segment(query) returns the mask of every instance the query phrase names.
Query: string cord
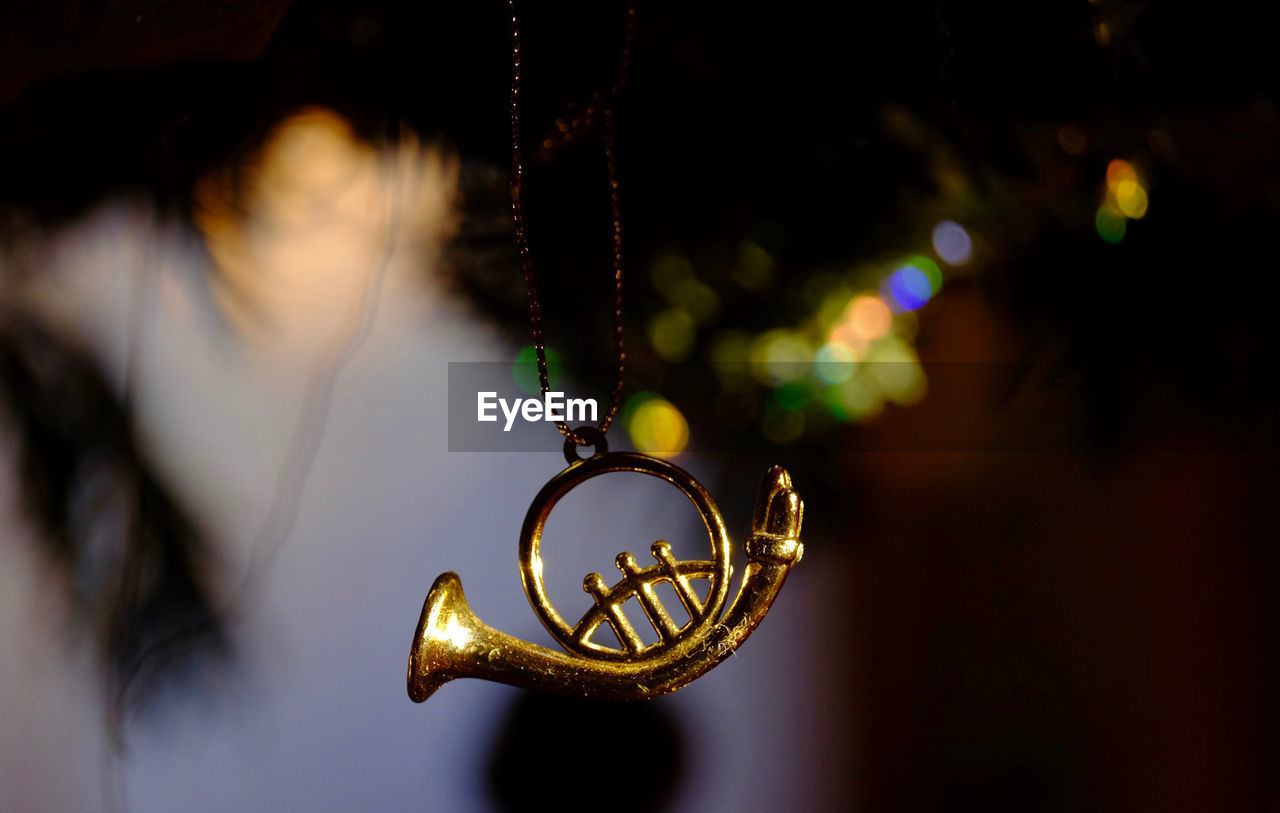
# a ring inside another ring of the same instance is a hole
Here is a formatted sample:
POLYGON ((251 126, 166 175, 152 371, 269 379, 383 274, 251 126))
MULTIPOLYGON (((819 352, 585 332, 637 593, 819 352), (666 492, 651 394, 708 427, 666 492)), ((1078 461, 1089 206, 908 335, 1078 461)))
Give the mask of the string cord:
MULTIPOLYGON (((624 86, 630 63, 635 24, 634 2, 629 2, 626 11, 620 59, 616 78, 605 99, 598 91, 593 96, 593 103, 583 118, 590 124, 597 111, 603 123, 603 136, 612 223, 612 271, 614 282, 612 334, 617 364, 609 405, 598 427, 601 436, 607 432, 619 409, 624 382, 626 355, 623 330, 623 235, 621 221, 621 206, 616 155, 615 105, 624 86)), ((525 159, 522 144, 519 100, 522 74, 520 30, 515 0, 508 0, 511 22, 512 76, 510 98, 511 114, 512 160, 510 186, 514 230, 528 296, 530 322, 541 392, 546 395, 550 388, 544 336, 542 303, 524 218, 522 196, 525 174, 525 159)), ((564 421, 557 421, 556 426, 560 433, 577 445, 591 445, 589 438, 579 437, 564 421)), ((561 121, 559 129, 566 133, 568 129, 561 121)))

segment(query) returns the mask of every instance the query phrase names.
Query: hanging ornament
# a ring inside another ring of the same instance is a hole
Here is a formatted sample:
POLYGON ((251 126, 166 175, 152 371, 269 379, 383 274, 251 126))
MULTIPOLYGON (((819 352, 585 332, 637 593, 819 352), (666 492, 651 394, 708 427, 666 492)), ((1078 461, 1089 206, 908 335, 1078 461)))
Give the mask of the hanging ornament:
MULTIPOLYGON (((519 564, 525 592, 536 614, 565 652, 540 647, 486 626, 469 609, 458 576, 448 571, 437 578, 427 597, 414 636, 408 667, 408 694, 420 703, 447 681, 462 677, 482 678, 534 690, 606 700, 640 700, 671 692, 693 681, 734 652, 763 619, 791 569, 803 555, 800 533, 803 505, 786 471, 776 465, 766 475, 755 504, 753 527, 744 544, 747 568, 737 596, 726 611, 731 571, 731 545, 722 515, 707 490, 684 470, 664 460, 639 454, 609 452, 606 434, 618 410, 625 366, 622 326, 622 235, 614 145, 612 109, 629 56, 634 9, 629 8, 620 79, 601 108, 613 221, 615 285, 613 331, 618 368, 611 403, 600 425, 571 429, 561 421, 567 467, 540 489, 526 515, 519 541, 519 564), (642 563, 630 552, 620 552, 615 560, 622 577, 610 587, 599 573, 587 574, 583 586, 594 602, 573 625, 567 623, 548 599, 543 579, 541 543, 546 521, 560 498, 589 479, 616 473, 640 473, 666 481, 682 492, 698 512, 710 542, 710 559, 677 561, 668 542, 659 539, 651 545, 652 563, 642 563), (646 646, 623 609, 634 598, 658 639, 646 646), (672 586, 689 620, 679 624, 659 599, 656 588, 664 583, 672 586), (616 648, 595 638, 606 624, 618 641, 616 648), (591 457, 579 458, 579 446, 592 447, 591 457)), ((524 173, 519 117, 520 47, 518 23, 511 0, 513 71, 511 97, 513 152, 511 188, 515 229, 529 295, 530 317, 542 393, 549 390, 540 298, 524 224, 520 194, 524 173)))

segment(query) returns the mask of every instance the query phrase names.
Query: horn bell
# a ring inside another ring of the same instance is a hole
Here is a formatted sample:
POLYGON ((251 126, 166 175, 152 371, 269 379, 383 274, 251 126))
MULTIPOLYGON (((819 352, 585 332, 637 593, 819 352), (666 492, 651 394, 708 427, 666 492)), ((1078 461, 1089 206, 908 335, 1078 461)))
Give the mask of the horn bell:
POLYGON ((482 625, 471 610, 465 598, 460 579, 456 573, 444 572, 435 580, 426 598, 414 636, 414 645, 409 658, 407 683, 409 696, 414 702, 421 703, 446 682, 458 676, 452 666, 456 659, 455 651, 471 639, 471 630, 482 625))

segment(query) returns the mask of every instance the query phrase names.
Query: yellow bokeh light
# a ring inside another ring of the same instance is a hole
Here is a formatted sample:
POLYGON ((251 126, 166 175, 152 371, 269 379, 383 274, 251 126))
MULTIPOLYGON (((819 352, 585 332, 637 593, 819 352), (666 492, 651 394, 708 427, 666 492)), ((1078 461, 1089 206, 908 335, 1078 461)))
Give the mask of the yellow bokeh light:
POLYGON ((867 376, 853 376, 839 388, 837 397, 850 419, 861 421, 872 420, 884 410, 884 398, 879 390, 867 376))
POLYGON ((853 333, 865 340, 874 340, 886 335, 892 327, 894 317, 888 306, 878 296, 863 295, 853 298, 846 310, 846 319, 853 333))
POLYGON ((1142 218, 1148 209, 1148 197, 1145 189, 1137 181, 1123 180, 1116 184, 1113 190, 1113 194, 1116 205, 1125 216, 1134 219, 1142 218))
POLYGON ((927 381, 914 349, 907 343, 891 336, 874 347, 865 369, 888 401, 901 405, 917 404, 927 392, 927 381))
POLYGON ((639 405, 631 416, 628 427, 632 442, 640 452, 661 457, 675 456, 686 448, 689 440, 689 429, 687 421, 677 408, 665 399, 653 398, 639 405))
POLYGON ((750 358, 752 343, 752 336, 744 331, 724 330, 711 337, 709 354, 713 371, 723 387, 735 390, 741 390, 751 386, 750 358))
POLYGON ((733 279, 743 287, 749 290, 762 290, 773 275, 775 262, 773 258, 764 248, 757 244, 749 241, 744 241, 741 246, 738 263, 733 273, 733 279))
POLYGON ((670 297, 676 285, 693 276, 693 269, 689 260, 682 256, 675 254, 664 254, 655 260, 651 269, 651 278, 655 287, 666 296, 670 297))
POLYGON ((823 297, 816 314, 816 320, 825 330, 830 328, 843 320, 845 311, 853 294, 846 286, 840 285, 823 297))
POLYGON ((751 359, 752 341, 751 335, 745 331, 737 330, 722 330, 713 337, 710 344, 710 356, 713 363, 717 365, 734 364, 745 364, 751 359))
POLYGON ((648 331, 650 345, 659 356, 670 361, 680 361, 688 356, 696 341, 695 320, 681 309, 669 309, 656 315, 650 323, 648 331))
POLYGON ((782 329, 774 329, 760 335, 753 343, 751 352, 752 372, 761 383, 772 386, 800 379, 808 375, 810 363, 815 349, 796 333, 782 329))
POLYGON ((694 278, 688 277, 677 281, 671 285, 669 296, 672 303, 693 317, 697 323, 702 324, 712 320, 720 313, 721 305, 719 297, 711 287, 694 278))

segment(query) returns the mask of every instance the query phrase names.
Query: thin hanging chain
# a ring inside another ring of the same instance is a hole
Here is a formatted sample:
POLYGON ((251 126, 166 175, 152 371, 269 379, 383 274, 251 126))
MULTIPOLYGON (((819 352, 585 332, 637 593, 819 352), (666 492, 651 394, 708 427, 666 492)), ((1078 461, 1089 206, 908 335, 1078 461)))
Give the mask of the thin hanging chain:
MULTIPOLYGON (((615 144, 614 105, 624 84, 630 60, 634 25, 634 4, 628 2, 618 75, 606 98, 602 100, 599 93, 593 95, 593 107, 598 106, 603 120, 603 136, 612 220, 613 250, 612 266, 615 285, 612 328, 617 364, 616 376, 609 405, 598 428, 602 435, 607 432, 619 409, 625 368, 625 353, 622 318, 623 271, 621 213, 615 144)), ((519 109, 521 66, 520 33, 514 0, 508 0, 511 19, 512 62, 511 105, 512 163, 510 184, 514 229, 528 295, 530 320, 541 392, 545 394, 550 388, 542 323, 542 306, 524 221, 521 196, 525 167, 522 145, 519 109)), ((561 434, 572 439, 576 445, 588 445, 589 441, 576 436, 569 426, 562 421, 555 423, 561 434)))

